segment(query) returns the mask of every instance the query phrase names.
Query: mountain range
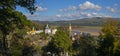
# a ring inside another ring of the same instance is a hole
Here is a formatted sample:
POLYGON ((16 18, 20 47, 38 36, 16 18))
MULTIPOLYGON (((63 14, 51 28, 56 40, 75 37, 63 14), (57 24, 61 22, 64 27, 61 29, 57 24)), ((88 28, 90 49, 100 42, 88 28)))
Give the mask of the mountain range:
MULTIPOLYGON (((67 26, 71 23, 72 26, 100 26, 104 24, 108 19, 108 17, 94 17, 90 18, 86 18, 73 20, 64 21, 66 20, 58 21, 46 21, 32 20, 32 21, 37 23, 45 25, 46 24, 48 24, 56 26, 67 26)), ((120 25, 120 18, 110 18, 113 19, 119 22, 120 25)))

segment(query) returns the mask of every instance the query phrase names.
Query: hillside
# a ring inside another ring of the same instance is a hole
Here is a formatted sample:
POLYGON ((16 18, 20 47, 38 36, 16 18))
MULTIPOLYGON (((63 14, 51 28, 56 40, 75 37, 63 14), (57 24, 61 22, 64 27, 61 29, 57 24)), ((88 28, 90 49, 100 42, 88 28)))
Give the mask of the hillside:
MULTIPOLYGON (((74 20, 66 21, 33 21, 41 24, 48 24, 56 26, 65 26, 69 25, 70 22, 73 26, 99 26, 104 25, 102 24, 106 22, 108 18, 106 17, 94 17, 92 18, 86 18, 74 20)), ((116 20, 119 22, 120 22, 120 18, 110 18, 116 20)))

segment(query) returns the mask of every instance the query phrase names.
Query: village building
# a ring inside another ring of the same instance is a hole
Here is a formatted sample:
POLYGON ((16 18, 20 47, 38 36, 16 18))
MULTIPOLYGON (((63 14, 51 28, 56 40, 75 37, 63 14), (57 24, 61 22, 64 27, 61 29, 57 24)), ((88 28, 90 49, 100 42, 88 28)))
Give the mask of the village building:
POLYGON ((57 30, 56 28, 53 29, 49 27, 48 23, 44 28, 45 29, 39 30, 35 30, 34 26, 32 29, 32 30, 27 32, 28 35, 33 35, 38 34, 44 32, 46 34, 55 34, 57 30))
POLYGON ((44 30, 45 34, 51 34, 52 33, 51 29, 52 30, 49 26, 48 24, 46 25, 44 30))
POLYGON ((27 32, 28 35, 32 35, 42 33, 44 31, 42 30, 35 30, 34 26, 32 29, 32 30, 27 32))
POLYGON ((91 36, 90 33, 85 32, 75 31, 72 29, 72 26, 70 22, 68 29, 70 30, 68 30, 69 34, 69 36, 73 42, 74 41, 80 39, 80 37, 90 37, 91 36))
POLYGON ((57 30, 56 28, 50 28, 48 24, 46 25, 44 30, 45 34, 55 34, 57 30))

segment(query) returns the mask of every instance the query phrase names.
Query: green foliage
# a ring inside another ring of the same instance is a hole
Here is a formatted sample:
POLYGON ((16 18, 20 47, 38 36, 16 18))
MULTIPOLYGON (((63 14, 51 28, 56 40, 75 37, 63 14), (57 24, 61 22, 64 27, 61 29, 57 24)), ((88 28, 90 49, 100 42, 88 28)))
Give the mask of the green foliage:
POLYGON ((48 45, 42 48, 44 50, 44 54, 43 52, 44 56, 46 56, 46 53, 49 52, 53 53, 60 54, 60 52, 68 52, 69 51, 72 44, 72 41, 71 40, 65 31, 61 30, 58 30, 54 36, 53 36, 51 41, 50 41, 48 45))
POLYGON ((120 54, 120 44, 119 46, 120 42, 120 41, 116 41, 118 42, 114 42, 114 46, 113 51, 114 56, 119 56, 120 54))
POLYGON ((34 47, 36 51, 40 54, 42 54, 43 50, 42 52, 42 47, 40 46, 36 46, 34 47))
POLYGON ((8 8, 15 9, 16 9, 17 6, 20 6, 26 8, 32 13, 35 11, 35 5, 34 7, 35 0, 2 0, 4 1, 0 0, 0 9, 8 8))
POLYGON ((48 36, 49 38, 49 34, 45 34, 45 32, 41 32, 43 33, 40 33, 41 38, 45 40, 47 39, 48 36))
MULTIPOLYGON (((10 48, 14 46, 8 47, 8 43, 7 36, 8 35, 16 29, 16 28, 21 29, 22 28, 23 30, 24 26, 24 25, 28 25, 30 21, 27 21, 25 15, 24 15, 21 13, 15 10, 17 6, 20 6, 26 8, 32 13, 35 11, 35 5, 34 7, 35 0, 2 0, 4 1, 0 0, 0 31, 2 32, 2 36, 1 40, 2 44, 1 47, 2 45, 1 49, 2 48, 1 52, 3 56, 8 56, 9 55, 10 56, 10 50, 11 52, 10 48)), ((19 51, 19 48, 18 49, 19 51)))
POLYGON ((100 36, 98 43, 98 49, 97 47, 98 56, 115 56, 120 55, 117 53, 120 53, 119 48, 120 46, 117 44, 120 43, 119 40, 120 38, 117 38, 120 36, 115 34, 119 34, 118 29, 118 22, 114 20, 108 19, 108 20, 104 26, 103 27, 102 32, 103 30, 103 35, 100 36))
POLYGON ((98 56, 105 55, 105 56, 112 55, 113 55, 113 50, 114 46, 113 41, 114 43, 114 38, 111 34, 107 34, 103 36, 102 37, 102 41, 101 39, 99 43, 98 41, 99 46, 97 52, 98 52, 98 56))
POLYGON ((92 37, 82 37, 79 39, 74 41, 72 48, 73 52, 73 55, 78 56, 76 55, 81 56, 96 56, 95 47, 95 39, 92 37))
POLYGON ((14 56, 22 56, 22 51, 24 46, 21 44, 17 42, 15 43, 11 43, 15 45, 11 46, 11 55, 14 56))
POLYGON ((102 32, 105 34, 109 33, 110 34, 115 34, 115 32, 118 28, 118 22, 114 20, 110 19, 108 19, 108 20, 103 26, 102 32))
POLYGON ((60 50, 61 51, 67 51, 72 44, 72 42, 68 35, 66 34, 67 33, 61 30, 59 31, 57 31, 52 40, 52 42, 55 47, 56 48, 60 50))

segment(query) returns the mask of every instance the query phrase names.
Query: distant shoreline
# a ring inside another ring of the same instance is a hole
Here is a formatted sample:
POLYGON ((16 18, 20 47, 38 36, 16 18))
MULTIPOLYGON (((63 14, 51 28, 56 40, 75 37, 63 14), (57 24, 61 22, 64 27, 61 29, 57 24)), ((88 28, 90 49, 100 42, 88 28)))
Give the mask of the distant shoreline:
POLYGON ((77 28, 76 27, 72 27, 73 31, 76 31, 89 33, 94 36, 98 36, 101 31, 102 27, 98 26, 81 26, 77 28))

